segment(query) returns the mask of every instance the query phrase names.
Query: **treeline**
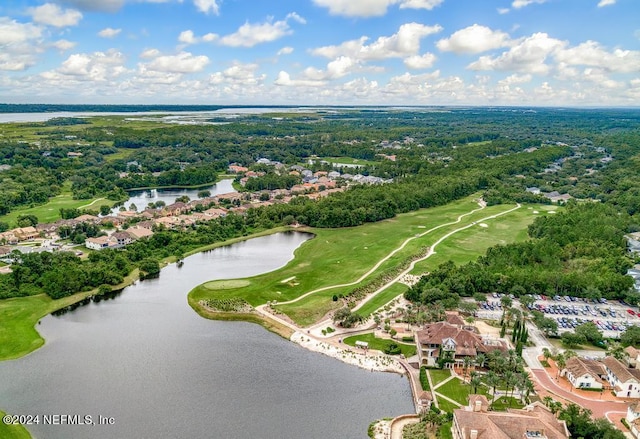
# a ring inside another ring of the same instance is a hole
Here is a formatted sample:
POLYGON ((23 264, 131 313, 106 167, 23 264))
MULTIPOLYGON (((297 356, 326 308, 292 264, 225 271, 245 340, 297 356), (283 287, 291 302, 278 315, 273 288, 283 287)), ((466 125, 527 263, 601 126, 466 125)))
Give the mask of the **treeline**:
POLYGON ((529 228, 529 235, 532 239, 525 242, 492 247, 475 262, 458 267, 451 262, 441 265, 406 293, 407 300, 429 303, 427 293, 436 290, 453 297, 495 292, 520 296, 526 294, 570 295, 580 297, 637 300, 637 295, 629 292, 634 280, 624 274, 632 265, 632 261, 627 255, 624 234, 636 228, 635 224, 629 216, 619 213, 615 207, 597 203, 569 205, 565 212, 537 218, 529 228))

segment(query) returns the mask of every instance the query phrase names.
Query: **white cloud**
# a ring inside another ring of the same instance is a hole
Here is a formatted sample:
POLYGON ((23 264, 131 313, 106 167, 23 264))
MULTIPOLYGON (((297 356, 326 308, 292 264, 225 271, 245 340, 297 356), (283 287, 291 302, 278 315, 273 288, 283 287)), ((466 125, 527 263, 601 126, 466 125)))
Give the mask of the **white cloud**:
POLYGON ((44 72, 40 76, 47 80, 55 82, 62 82, 67 80, 74 81, 106 82, 114 79, 126 72, 125 63, 125 56, 120 52, 114 49, 111 49, 105 52, 95 52, 90 54, 84 53, 70 55, 62 64, 59 68, 53 71, 44 72))
POLYGON ((66 9, 64 10, 57 5, 51 3, 47 3, 37 7, 28 8, 28 12, 32 17, 34 22, 41 24, 57 27, 75 26, 79 23, 83 16, 80 11, 72 9, 66 9))
POLYGON ((357 62, 351 58, 346 56, 341 56, 327 64, 327 68, 324 71, 310 67, 304 70, 304 78, 317 81, 332 80, 341 78, 351 73, 353 68, 357 67, 357 62))
POLYGON ((98 32, 98 36, 105 38, 112 38, 120 34, 121 33, 121 29, 120 28, 116 29, 109 27, 108 27, 98 32))
POLYGON ((500 81, 497 84, 507 86, 518 84, 523 84, 531 82, 533 76, 529 74, 520 75, 516 74, 513 74, 500 81))
POLYGON ((306 87, 318 87, 324 85, 325 83, 324 81, 304 79, 291 79, 290 75, 284 71, 280 71, 277 78, 273 83, 278 86, 291 87, 297 87, 301 86, 306 87))
POLYGON ((474 24, 473 25, 455 32, 448 38, 439 40, 436 45, 442 51, 450 51, 459 54, 465 53, 474 54, 502 47, 509 46, 511 42, 509 35, 499 30, 493 30, 485 26, 474 24))
POLYGON ((557 51, 554 56, 556 60, 567 65, 581 65, 599 67, 605 70, 613 72, 629 73, 640 71, 640 51, 636 51, 617 49, 610 53, 598 43, 594 41, 589 40, 574 47, 557 51))
POLYGON ((498 8, 497 11, 500 15, 502 15, 506 14, 510 12, 510 9, 508 8, 498 8))
POLYGON ((266 78, 265 74, 256 75, 256 71, 260 67, 256 64, 246 64, 236 62, 234 65, 220 72, 217 72, 209 76, 209 82, 216 85, 223 84, 235 86, 255 86, 263 83, 266 78))
POLYGON ((414 69, 424 69, 431 68, 434 64, 437 58, 434 54, 430 53, 426 53, 423 55, 414 55, 404 59, 404 63, 407 68, 414 69))
MULTIPOLYGON (((202 71, 209 63, 210 61, 208 57, 203 55, 199 56, 195 56, 188 52, 181 52, 175 55, 160 55, 156 52, 154 52, 155 57, 149 62, 143 65, 145 68, 152 71, 168 73, 193 73, 202 71)), ((147 53, 145 57, 150 57, 152 53, 147 53)))
POLYGON ((293 53, 294 49, 293 47, 288 46, 281 48, 277 53, 277 55, 288 55, 292 53, 293 53))
POLYGON ((547 0, 514 0, 512 3, 512 7, 515 9, 519 9, 527 6, 531 4, 541 4, 546 3, 547 0))
POLYGON ((211 13, 215 15, 219 15, 219 6, 217 0, 194 0, 194 4, 199 11, 207 14, 211 13))
POLYGON ((157 49, 154 48, 150 49, 145 49, 139 56, 140 58, 145 59, 149 59, 157 57, 161 55, 161 52, 157 49))
POLYGON ((39 38, 42 34, 41 28, 30 23, 19 23, 7 17, 0 17, 0 45, 4 45, 22 43, 39 38))
POLYGON ((443 3, 444 0, 313 0, 316 5, 328 8, 331 15, 337 15, 353 17, 365 17, 382 16, 386 14, 387 10, 390 6, 398 4, 401 9, 422 9, 431 10, 443 3))
POLYGON ((616 2, 616 0, 600 0, 597 6, 599 8, 607 6, 614 5, 616 2))
POLYGON ((192 30, 188 30, 181 32, 178 38, 178 41, 185 44, 193 44, 198 41, 197 40, 192 30))
POLYGON ((545 62, 552 53, 565 47, 567 43, 550 37, 545 33, 536 33, 531 36, 522 40, 508 51, 504 52, 500 55, 495 57, 487 56, 482 56, 476 61, 470 64, 468 68, 474 70, 495 70, 504 71, 527 72, 539 74, 546 74, 550 68, 545 62))
POLYGON ((347 41, 338 46, 326 46, 314 49, 310 52, 314 55, 321 56, 334 59, 340 56, 348 56, 354 59, 363 60, 379 60, 389 58, 403 58, 417 54, 420 50, 420 41, 423 37, 440 32, 443 28, 439 25, 429 26, 417 23, 407 23, 401 25, 397 33, 390 36, 386 36, 380 37, 369 45, 364 45, 368 38, 364 36, 357 40, 347 41))
POLYGON ((52 43, 51 46, 61 51, 65 51, 69 50, 73 48, 78 44, 64 39, 62 39, 52 43))
POLYGON ((258 44, 274 41, 294 32, 290 27, 288 21, 291 19, 302 24, 307 23, 304 19, 294 12, 287 15, 286 19, 274 22, 269 21, 259 24, 252 24, 248 22, 241 26, 235 33, 224 36, 219 40, 222 45, 233 47, 252 47, 258 44))

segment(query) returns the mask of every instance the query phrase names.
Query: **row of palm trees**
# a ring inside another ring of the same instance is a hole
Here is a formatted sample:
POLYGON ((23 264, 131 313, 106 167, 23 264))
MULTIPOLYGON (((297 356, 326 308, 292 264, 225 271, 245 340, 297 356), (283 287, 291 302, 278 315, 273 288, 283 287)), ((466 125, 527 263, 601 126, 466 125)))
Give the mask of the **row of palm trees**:
POLYGON ((523 402, 527 400, 530 394, 534 389, 534 385, 527 372, 524 371, 523 362, 522 358, 518 356, 515 350, 510 350, 505 353, 495 350, 486 355, 482 354, 478 354, 475 359, 467 357, 463 360, 462 371, 462 377, 464 381, 469 383, 471 388, 471 393, 477 393, 478 389, 483 383, 491 389, 491 394, 495 397, 497 388, 501 387, 505 389, 505 395, 512 398, 515 393, 519 394, 519 399, 523 402), (474 368, 484 368, 485 364, 489 370, 483 375, 474 368))

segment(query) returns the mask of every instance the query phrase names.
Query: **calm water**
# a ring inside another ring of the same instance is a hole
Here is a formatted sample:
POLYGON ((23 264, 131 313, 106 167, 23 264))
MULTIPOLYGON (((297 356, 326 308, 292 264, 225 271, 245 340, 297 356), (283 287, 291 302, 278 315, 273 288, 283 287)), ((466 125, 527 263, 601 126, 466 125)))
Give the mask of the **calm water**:
POLYGON ((115 299, 91 304, 58 317, 45 317, 38 328, 47 341, 44 347, 22 359, 0 363, 0 408, 11 414, 44 414, 91 415, 94 421, 101 415, 115 418, 115 425, 89 426, 38 425, 30 428, 34 437, 43 439, 110 438, 293 438, 365 438, 368 424, 378 418, 413 412, 411 393, 407 379, 394 374, 369 372, 304 349, 273 334, 256 325, 239 322, 217 322, 201 318, 187 305, 186 294, 195 286, 209 279, 244 277, 272 270, 290 261, 294 249, 310 236, 298 232, 258 238, 187 258, 183 267, 170 266, 164 269, 158 279, 146 280, 126 289, 115 299))
MULTIPOLYGON (((200 199, 198 192, 205 190, 209 190, 212 196, 236 191, 232 185, 233 179, 224 179, 209 187, 203 187, 196 189, 154 189, 142 191, 129 191, 130 198, 123 204, 127 209, 134 203, 139 211, 144 210, 150 202, 164 201, 168 205, 173 204, 176 198, 186 195, 192 200, 200 199)), ((112 211, 117 212, 118 208, 112 211)))

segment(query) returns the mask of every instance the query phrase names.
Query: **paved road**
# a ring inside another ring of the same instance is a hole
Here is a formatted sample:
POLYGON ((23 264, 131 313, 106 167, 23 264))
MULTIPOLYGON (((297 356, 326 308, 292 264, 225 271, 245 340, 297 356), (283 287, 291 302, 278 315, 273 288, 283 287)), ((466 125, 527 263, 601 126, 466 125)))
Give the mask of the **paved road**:
POLYGON ((539 386, 550 392, 575 403, 592 411, 595 418, 608 417, 609 414, 619 413, 626 414, 628 405, 624 402, 608 401, 602 401, 595 399, 588 399, 566 390, 556 384, 555 380, 550 377, 544 369, 530 369, 539 386))

